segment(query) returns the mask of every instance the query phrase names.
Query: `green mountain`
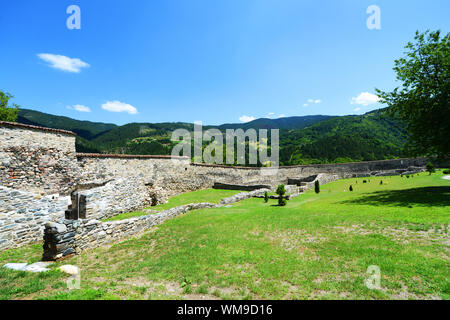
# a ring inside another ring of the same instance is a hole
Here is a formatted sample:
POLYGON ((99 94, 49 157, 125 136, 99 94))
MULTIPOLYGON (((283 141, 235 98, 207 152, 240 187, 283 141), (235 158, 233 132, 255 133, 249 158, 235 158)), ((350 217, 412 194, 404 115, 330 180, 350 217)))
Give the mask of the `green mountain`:
POLYGON ((224 124, 217 127, 221 130, 228 129, 236 129, 240 128, 246 130, 250 128, 257 129, 300 129, 322 121, 334 118, 333 116, 313 115, 311 116, 301 116, 287 117, 275 119, 263 118, 257 119, 246 123, 230 124, 224 124))
POLYGON ((51 128, 67 130, 75 132, 79 136, 85 139, 90 140, 101 134, 111 130, 118 125, 95 122, 75 120, 71 118, 62 116, 57 116, 32 110, 24 109, 19 109, 18 122, 26 124, 41 126, 51 128))
MULTIPOLYGON (((280 128, 280 159, 281 165, 287 165, 377 160, 395 158, 404 156, 403 148, 407 138, 403 129, 396 123, 383 116, 383 110, 379 110, 358 116, 319 116, 291 117, 276 119, 259 119, 243 124, 226 124, 218 126, 204 126, 204 129, 216 128, 220 130, 241 128, 245 130, 250 128, 259 129, 280 128)), ((77 152, 132 154, 144 154, 170 155, 175 143, 170 140, 171 134, 174 130, 182 128, 192 132, 193 124, 180 122, 174 123, 132 123, 121 126, 117 125, 75 120, 67 117, 56 116, 26 109, 20 109, 18 122, 73 131, 78 134, 76 144, 77 152)))
POLYGON ((317 163, 326 163, 376 160, 397 158, 405 155, 403 150, 407 137, 403 128, 393 121, 384 116, 383 110, 379 110, 358 116, 343 116, 320 122, 306 128, 281 131, 280 136, 280 163, 287 165, 317 163))

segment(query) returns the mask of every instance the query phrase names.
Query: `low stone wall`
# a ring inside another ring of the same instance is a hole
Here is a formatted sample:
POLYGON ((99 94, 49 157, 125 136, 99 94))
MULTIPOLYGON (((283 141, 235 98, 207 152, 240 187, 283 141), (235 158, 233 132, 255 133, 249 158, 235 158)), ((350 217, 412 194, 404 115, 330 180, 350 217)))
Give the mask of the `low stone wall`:
POLYGON ((11 248, 19 247, 29 243, 40 241, 42 237, 45 223, 49 221, 55 220, 64 216, 64 211, 70 202, 70 196, 61 197, 54 195, 43 196, 24 191, 22 191, 0 186, 0 250, 11 248))
POLYGON ((108 243, 115 242, 128 237, 139 233, 163 222, 192 210, 220 207, 263 193, 269 190, 263 189, 249 192, 240 193, 231 197, 225 198, 218 204, 205 203, 189 204, 166 210, 156 214, 142 216, 119 221, 107 222, 102 222, 98 220, 75 220, 61 219, 56 222, 49 222, 45 224, 44 239, 44 252, 43 257, 44 261, 54 260, 62 258, 72 254, 78 254, 87 249, 95 248, 108 243))
POLYGON ((86 203, 84 216, 89 219, 105 219, 121 213, 128 212, 151 205, 153 200, 150 194, 151 187, 145 185, 142 181, 142 174, 131 179, 120 178, 112 181, 103 186, 78 192, 79 195, 84 197, 86 203))

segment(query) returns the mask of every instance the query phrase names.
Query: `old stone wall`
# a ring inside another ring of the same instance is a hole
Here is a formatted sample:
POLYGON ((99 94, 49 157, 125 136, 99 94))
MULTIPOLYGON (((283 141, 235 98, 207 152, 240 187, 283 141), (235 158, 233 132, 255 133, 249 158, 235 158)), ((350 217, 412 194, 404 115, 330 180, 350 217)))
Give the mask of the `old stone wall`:
POLYGON ((62 258, 72 254, 78 254, 85 250, 95 248, 108 243, 114 242, 139 233, 163 222, 192 210, 220 207, 258 195, 262 194, 269 190, 263 189, 247 192, 243 192, 227 198, 222 199, 219 204, 205 203, 199 203, 183 205, 154 214, 117 221, 107 222, 102 222, 98 220, 75 220, 61 219, 55 222, 49 222, 45 224, 44 241, 44 249, 43 260, 54 260, 62 258))
POLYGON ((53 221, 62 217, 70 201, 70 197, 66 196, 62 197, 55 195, 42 196, 27 192, 0 186, 0 250, 17 247, 33 242, 39 241, 42 239, 44 224, 49 221, 53 221))
POLYGON ((75 134, 67 131, 42 128, 37 127, 4 122, 0 122, 0 185, 12 188, 44 195, 58 193, 68 195, 76 181, 78 168, 75 155, 75 134))
POLYGON ((78 175, 78 168, 75 155, 75 135, 67 131, 43 128, 0 121, 0 250, 16 247, 41 240, 45 222, 64 217, 64 210, 68 207, 70 193, 78 175))

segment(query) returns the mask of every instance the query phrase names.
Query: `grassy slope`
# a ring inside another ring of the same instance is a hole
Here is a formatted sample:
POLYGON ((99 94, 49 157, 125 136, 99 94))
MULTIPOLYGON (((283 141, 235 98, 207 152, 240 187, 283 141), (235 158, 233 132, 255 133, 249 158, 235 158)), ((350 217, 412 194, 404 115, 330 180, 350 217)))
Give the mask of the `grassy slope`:
MULTIPOLYGON (((114 245, 96 249, 62 263, 76 264, 82 268, 81 289, 69 292, 64 287, 65 276, 55 271, 41 275, 28 274, 0 269, 0 298, 32 298, 41 297, 67 299, 88 298, 166 299, 171 298, 219 298, 344 299, 362 299, 449 298, 450 286, 448 279, 448 224, 450 220, 450 181, 441 179, 442 173, 430 176, 423 174, 408 179, 398 177, 372 178, 370 183, 363 184, 362 179, 342 180, 323 186, 320 195, 309 192, 288 202, 287 208, 274 206, 275 201, 266 204, 260 199, 249 199, 236 204, 231 208, 208 209, 195 211, 169 221, 139 238, 134 238, 114 245), (381 290, 368 290, 364 284, 368 265, 378 265, 381 269, 381 290), (354 192, 347 191, 350 184, 355 188, 354 192)), ((42 250, 37 246, 0 253, 0 263, 23 261, 23 255, 37 260, 42 250)))
MULTIPOLYGON (((219 190, 209 189, 207 190, 201 190, 193 192, 186 193, 175 196, 169 199, 168 203, 156 206, 150 207, 148 209, 159 211, 170 209, 175 207, 184 205, 192 203, 200 203, 204 202, 215 203, 219 203, 222 198, 230 197, 242 191, 226 190, 219 190)), ((105 220, 106 221, 112 221, 121 220, 149 214, 147 213, 139 211, 132 212, 121 214, 105 220)))

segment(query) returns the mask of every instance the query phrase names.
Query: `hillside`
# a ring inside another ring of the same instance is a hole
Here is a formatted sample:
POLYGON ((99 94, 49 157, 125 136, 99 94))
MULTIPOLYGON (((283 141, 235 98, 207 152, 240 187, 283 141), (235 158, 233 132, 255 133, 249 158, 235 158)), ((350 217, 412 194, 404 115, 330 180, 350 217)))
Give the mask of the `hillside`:
POLYGON ((90 140, 101 134, 106 132, 118 126, 117 125, 98 122, 82 121, 63 116, 58 116, 27 109, 20 109, 19 112, 18 122, 25 124, 36 125, 51 128, 61 129, 73 131, 79 136, 85 139, 90 140))
MULTIPOLYGON (((280 128, 280 159, 281 165, 290 165, 316 163, 326 163, 388 159, 403 156, 403 147, 406 141, 406 136, 403 130, 394 122, 384 117, 382 109, 359 116, 322 116, 322 115, 273 119, 259 119, 243 124, 226 124, 218 126, 204 126, 204 129, 217 128, 222 131, 240 128, 245 129, 280 128)), ((169 155, 174 145, 170 140, 172 131, 181 128, 193 131, 193 124, 180 122, 176 123, 132 123, 121 126, 109 124, 75 120, 67 117, 56 116, 21 108, 18 122, 74 131, 78 134, 76 146, 78 152, 133 154, 158 154, 169 155)))
POLYGON ((246 130, 250 128, 257 129, 301 129, 319 122, 327 120, 334 118, 333 116, 313 115, 311 116, 301 116, 287 117, 275 119, 263 118, 257 119, 246 123, 224 124, 217 127, 221 130, 228 129, 236 129, 240 128, 246 130))
POLYGON ((320 122, 303 129, 282 131, 280 137, 280 161, 285 165, 316 163, 348 162, 353 161, 364 161, 396 158, 404 155, 403 148, 407 138, 404 131, 399 125, 383 116, 383 111, 375 111, 359 116, 343 116, 320 122))

